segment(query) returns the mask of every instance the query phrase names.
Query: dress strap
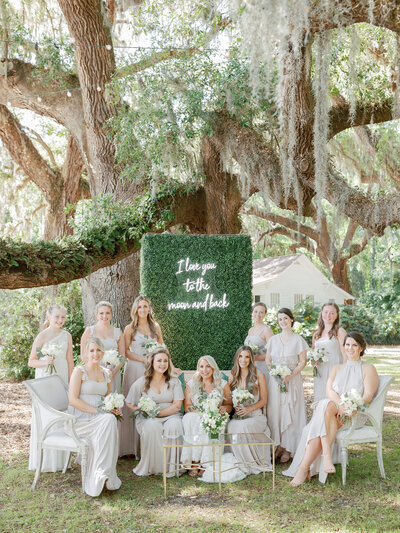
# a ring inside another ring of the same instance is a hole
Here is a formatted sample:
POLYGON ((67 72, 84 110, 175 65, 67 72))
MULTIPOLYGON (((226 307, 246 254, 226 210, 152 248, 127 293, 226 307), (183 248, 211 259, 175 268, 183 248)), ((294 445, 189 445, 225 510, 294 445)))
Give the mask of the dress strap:
POLYGON ((121 335, 121 332, 120 328, 116 327, 115 326, 113 330, 114 334, 114 339, 118 341, 121 335))
POLYGON ((94 336, 94 325, 90 326, 89 327, 89 331, 91 336, 94 336))
POLYGON ((111 371, 108 369, 104 367, 102 367, 105 378, 105 381, 107 384, 111 382, 112 380, 111 375, 111 371))
POLYGON ((88 379, 89 379, 87 374, 86 371, 83 366, 77 366, 76 368, 82 372, 82 381, 88 381, 88 379))

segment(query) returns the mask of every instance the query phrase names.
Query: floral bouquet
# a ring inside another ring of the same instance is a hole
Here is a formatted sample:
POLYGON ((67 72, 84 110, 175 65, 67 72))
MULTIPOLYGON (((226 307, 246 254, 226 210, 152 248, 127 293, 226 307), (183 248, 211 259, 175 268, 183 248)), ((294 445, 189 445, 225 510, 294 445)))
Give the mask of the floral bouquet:
POLYGON ((284 378, 292 373, 291 372, 291 371, 287 366, 283 365, 279 365, 271 364, 270 375, 274 377, 279 384, 280 386, 280 391, 283 392, 287 392, 287 388, 286 385, 282 383, 284 378))
POLYGON ((107 366, 112 366, 116 367, 117 366, 125 361, 125 357, 119 355, 118 351, 114 349, 109 349, 111 350, 106 350, 102 359, 102 363, 107 366))
MULTIPOLYGON (((238 387, 232 393, 232 397, 233 405, 235 408, 241 405, 246 405, 244 406, 250 405, 255 402, 254 401, 254 396, 249 390, 238 387)), ((240 418, 244 418, 239 415, 235 414, 235 417, 240 418)))
POLYGON ((156 418, 160 410, 155 401, 151 397, 147 396, 142 396, 138 403, 138 409, 135 410, 132 417, 137 418, 152 418, 152 419, 156 418))
POLYGON ((354 412, 364 411, 366 407, 364 400, 360 393, 354 388, 340 396, 340 406, 344 409, 345 413, 340 418, 341 423, 345 423, 350 420, 354 412))
POLYGON ((160 344, 154 339, 150 337, 147 338, 149 339, 145 341, 141 344, 144 349, 145 349, 147 355, 148 354, 152 352, 152 351, 156 349, 161 348, 165 349, 167 347, 163 344, 160 344))
MULTIPOLYGON (((118 393, 112 392, 103 398, 99 406, 102 410, 106 412, 110 412, 115 409, 121 409, 124 405, 124 396, 118 393)), ((120 415, 115 415, 118 421, 122 421, 124 418, 120 415)))
MULTIPOLYGON (((49 344, 41 347, 42 348, 37 348, 37 353, 39 357, 50 357, 57 358, 57 357, 62 355, 63 351, 63 349, 60 345, 56 344, 49 344)), ((54 363, 49 363, 51 364, 48 364, 46 369, 48 373, 52 374, 53 372, 57 373, 55 368, 54 363)))
POLYGON ((315 377, 320 375, 317 368, 319 364, 323 363, 328 361, 328 357, 325 355, 324 350, 323 348, 320 348, 316 349, 312 349, 308 351, 307 356, 307 360, 311 365, 313 369, 313 376, 315 377))
POLYGON ((215 389, 209 394, 203 394, 198 397, 198 410, 200 414, 201 424, 203 429, 210 438, 218 438, 220 434, 224 432, 225 427, 229 419, 229 414, 225 413, 223 414, 219 413, 219 407, 223 399, 221 393, 215 389))
POLYGON ((261 354, 261 348, 258 346, 254 344, 250 344, 250 343, 246 345, 250 348, 251 348, 252 352, 253 352, 254 356, 257 356, 261 354))

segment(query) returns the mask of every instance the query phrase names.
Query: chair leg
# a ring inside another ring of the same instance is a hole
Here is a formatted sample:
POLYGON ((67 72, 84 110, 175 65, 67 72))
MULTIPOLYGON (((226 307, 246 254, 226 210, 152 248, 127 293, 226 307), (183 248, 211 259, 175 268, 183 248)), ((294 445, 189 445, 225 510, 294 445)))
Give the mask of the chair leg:
POLYGON ((66 459, 62 473, 65 474, 66 471, 69 465, 70 459, 70 454, 71 456, 70 452, 66 452, 66 459))
POLYGON ((382 439, 379 439, 377 443, 377 457, 378 465, 380 470, 381 478, 385 478, 385 472, 383 463, 382 450, 382 439))
POLYGON ((41 470, 43 457, 43 448, 39 445, 38 444, 37 458, 37 462, 35 474, 33 482, 30 490, 34 490, 36 486, 41 470))
POLYGON ((86 448, 82 450, 81 455, 81 468, 82 488, 82 492, 85 492, 85 482, 86 474, 87 456, 87 452, 86 448))
POLYGON ((342 484, 345 485, 346 483, 346 473, 348 461, 348 456, 347 447, 345 447, 342 443, 342 457, 341 461, 342 471, 342 484))

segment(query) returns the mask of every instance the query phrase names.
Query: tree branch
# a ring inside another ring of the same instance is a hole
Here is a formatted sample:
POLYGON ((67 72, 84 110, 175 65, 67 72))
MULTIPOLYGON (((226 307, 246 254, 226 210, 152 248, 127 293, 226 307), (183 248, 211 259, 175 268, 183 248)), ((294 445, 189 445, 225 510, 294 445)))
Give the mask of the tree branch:
POLYGON ((36 141, 43 147, 49 157, 53 169, 57 169, 57 164, 55 160, 54 155, 52 151, 48 145, 43 139, 38 132, 26 126, 23 126, 23 129, 31 134, 36 141))

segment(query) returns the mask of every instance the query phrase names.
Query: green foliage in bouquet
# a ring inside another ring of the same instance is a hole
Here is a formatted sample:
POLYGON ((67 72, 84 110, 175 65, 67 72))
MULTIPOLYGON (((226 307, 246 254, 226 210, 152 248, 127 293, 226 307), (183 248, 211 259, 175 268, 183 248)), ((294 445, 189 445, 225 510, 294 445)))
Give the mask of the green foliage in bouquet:
POLYGON ((252 255, 250 237, 243 235, 196 235, 146 234, 142 240, 141 283, 141 293, 151 300, 157 320, 160 324, 165 342, 171 353, 175 365, 184 369, 194 369, 200 356, 208 354, 215 358, 220 368, 231 369, 235 351, 243 342, 251 323, 251 305, 252 255), (190 258, 190 265, 198 264, 199 270, 187 270, 186 258, 190 258), (202 265, 216 265, 203 272, 202 265), (188 279, 195 284, 187 284, 188 279))

